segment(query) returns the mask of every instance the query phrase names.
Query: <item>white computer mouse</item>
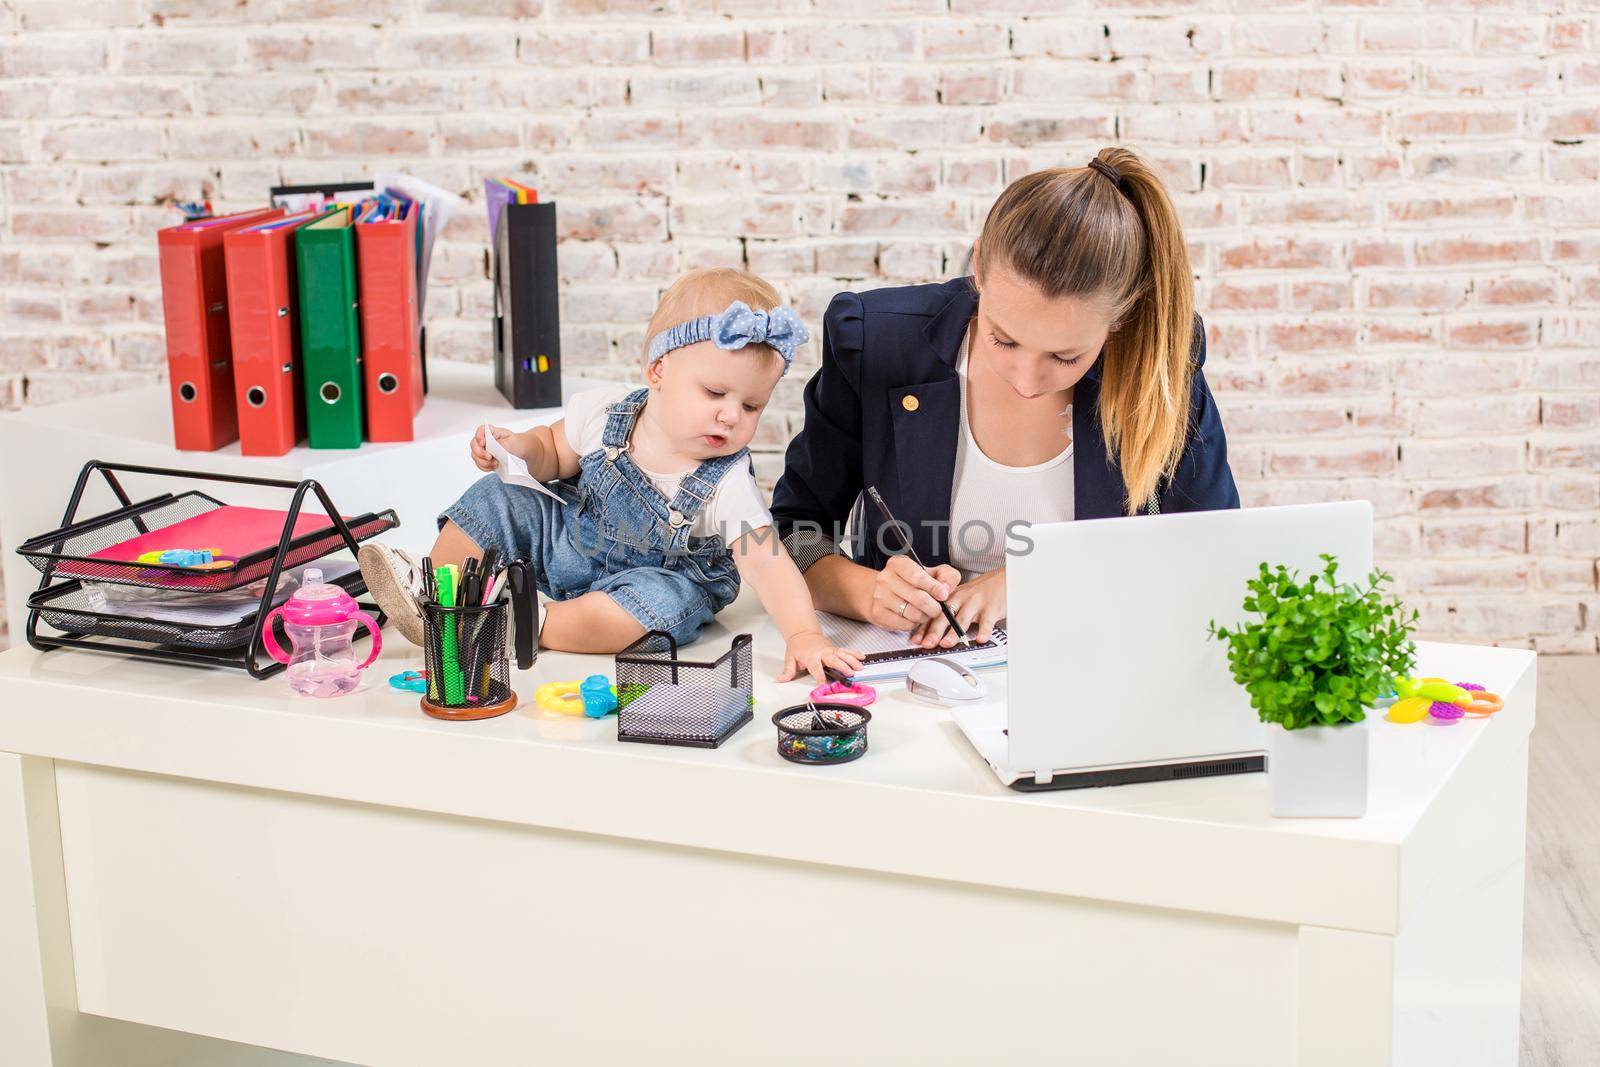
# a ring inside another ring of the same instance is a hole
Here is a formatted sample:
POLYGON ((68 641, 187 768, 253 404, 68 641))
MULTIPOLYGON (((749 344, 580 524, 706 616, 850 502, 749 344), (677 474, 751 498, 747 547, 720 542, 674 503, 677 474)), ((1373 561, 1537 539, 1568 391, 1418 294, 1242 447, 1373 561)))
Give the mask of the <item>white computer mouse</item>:
POLYGON ((956 661, 941 656, 918 660, 907 672, 906 690, 913 695, 947 704, 963 704, 978 701, 987 696, 987 684, 970 669, 956 661))

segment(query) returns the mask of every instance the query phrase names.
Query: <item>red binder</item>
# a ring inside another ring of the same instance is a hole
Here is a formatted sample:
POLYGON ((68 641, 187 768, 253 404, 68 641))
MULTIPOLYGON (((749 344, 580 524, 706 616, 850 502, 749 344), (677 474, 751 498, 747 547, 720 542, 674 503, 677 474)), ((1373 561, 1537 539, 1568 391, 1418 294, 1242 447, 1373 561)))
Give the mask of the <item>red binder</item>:
POLYGON ((228 230, 224 240, 230 331, 233 361, 233 385, 242 455, 282 456, 306 435, 296 314, 293 233, 299 225, 316 217, 316 212, 304 212, 252 226, 228 230))
POLYGON ((398 204, 390 218, 378 206, 363 211, 355 223, 363 363, 363 394, 366 407, 367 439, 378 443, 414 440, 414 420, 423 403, 423 372, 419 332, 416 258, 419 205, 412 201, 398 204))
POLYGON ((179 450, 212 451, 237 439, 238 433, 233 385, 223 238, 229 230, 268 220, 282 214, 281 209, 271 208, 200 220, 158 231, 158 244, 175 445, 179 450))

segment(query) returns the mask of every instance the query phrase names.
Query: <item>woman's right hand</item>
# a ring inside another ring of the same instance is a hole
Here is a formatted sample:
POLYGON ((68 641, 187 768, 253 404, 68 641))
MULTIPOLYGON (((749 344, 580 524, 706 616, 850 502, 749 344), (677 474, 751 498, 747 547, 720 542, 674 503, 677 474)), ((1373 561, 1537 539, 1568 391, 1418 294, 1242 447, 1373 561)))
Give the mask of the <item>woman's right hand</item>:
POLYGON ((877 572, 874 580, 871 603, 866 614, 867 620, 883 628, 898 631, 911 631, 929 619, 941 616, 939 603, 947 598, 960 583, 960 573, 953 566, 941 565, 925 570, 906 556, 892 556, 882 570, 877 572))
POLYGON ((518 435, 514 432, 503 428, 480 426, 472 438, 470 450, 473 461, 480 470, 487 472, 493 472, 498 465, 497 459, 487 450, 484 435, 487 428, 512 454, 521 454, 516 439, 518 435))

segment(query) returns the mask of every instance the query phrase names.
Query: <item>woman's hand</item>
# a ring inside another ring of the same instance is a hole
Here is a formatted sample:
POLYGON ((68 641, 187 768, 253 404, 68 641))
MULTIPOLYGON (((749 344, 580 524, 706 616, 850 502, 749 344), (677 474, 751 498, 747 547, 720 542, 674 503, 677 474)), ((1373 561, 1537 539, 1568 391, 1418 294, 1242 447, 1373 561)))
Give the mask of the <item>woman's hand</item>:
POLYGON ((827 683, 826 669, 830 668, 845 676, 851 676, 861 669, 863 663, 860 652, 835 648, 818 631, 806 631, 792 636, 786 643, 784 667, 777 680, 781 682, 792 680, 802 673, 809 673, 818 684, 827 683))
POLYGON ((960 582, 960 573, 952 566, 942 564, 926 571, 907 556, 892 556, 882 570, 877 572, 874 581, 871 601, 865 614, 866 620, 884 628, 897 631, 913 630, 933 619, 944 620, 938 604, 952 594, 960 582))
POLYGON ((495 471, 499 461, 487 450, 484 434, 486 429, 493 433, 496 440, 500 441, 507 451, 517 455, 522 455, 517 433, 503 428, 480 426, 472 438, 470 450, 473 461, 480 470, 487 472, 495 471))
MULTIPOLYGON (((1006 599, 1005 568, 1001 567, 958 586, 947 601, 958 622, 971 640, 978 643, 988 642, 997 623, 1006 617, 1006 599)), ((954 646, 960 641, 941 612, 917 627, 911 640, 925 648, 954 646)))

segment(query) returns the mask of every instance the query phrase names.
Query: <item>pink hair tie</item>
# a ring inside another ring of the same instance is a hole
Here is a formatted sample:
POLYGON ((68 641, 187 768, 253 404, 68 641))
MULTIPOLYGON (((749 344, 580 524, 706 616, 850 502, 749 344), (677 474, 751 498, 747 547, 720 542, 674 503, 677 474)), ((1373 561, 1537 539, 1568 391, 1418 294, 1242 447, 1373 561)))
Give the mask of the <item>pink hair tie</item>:
POLYGON ((861 683, 853 683, 830 682, 813 688, 809 695, 811 700, 865 707, 873 703, 877 697, 874 687, 861 683))

